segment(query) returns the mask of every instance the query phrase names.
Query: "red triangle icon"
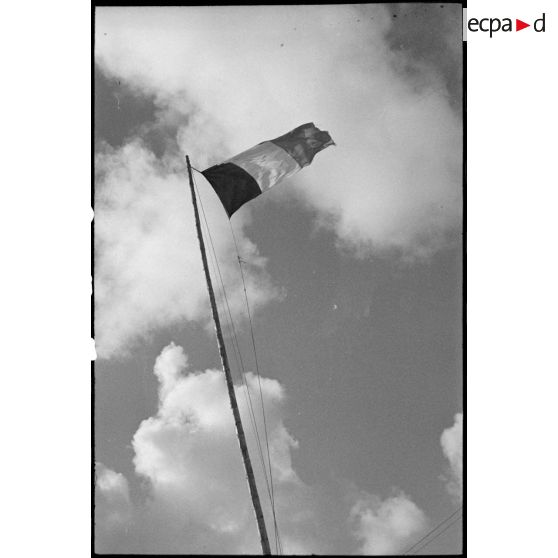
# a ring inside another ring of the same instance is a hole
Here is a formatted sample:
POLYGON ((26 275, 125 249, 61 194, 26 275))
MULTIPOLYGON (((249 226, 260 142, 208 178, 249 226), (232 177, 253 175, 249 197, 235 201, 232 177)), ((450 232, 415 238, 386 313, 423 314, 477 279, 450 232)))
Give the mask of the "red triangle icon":
POLYGON ((516 31, 519 31, 526 28, 530 26, 531 25, 522 21, 523 20, 516 19, 516 31))

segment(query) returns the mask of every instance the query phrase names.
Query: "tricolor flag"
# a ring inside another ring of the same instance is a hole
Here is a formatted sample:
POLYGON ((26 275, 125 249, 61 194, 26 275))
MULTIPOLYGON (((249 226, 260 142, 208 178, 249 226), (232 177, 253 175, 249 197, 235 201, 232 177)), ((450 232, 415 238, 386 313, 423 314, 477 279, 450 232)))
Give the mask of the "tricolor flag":
POLYGON ((229 217, 244 204, 270 188, 281 180, 290 176, 311 163, 314 157, 318 152, 334 143, 328 132, 319 130, 312 122, 300 126, 286 134, 275 139, 263 142, 235 156, 221 164, 210 167, 202 173, 215 190, 227 212, 229 217))

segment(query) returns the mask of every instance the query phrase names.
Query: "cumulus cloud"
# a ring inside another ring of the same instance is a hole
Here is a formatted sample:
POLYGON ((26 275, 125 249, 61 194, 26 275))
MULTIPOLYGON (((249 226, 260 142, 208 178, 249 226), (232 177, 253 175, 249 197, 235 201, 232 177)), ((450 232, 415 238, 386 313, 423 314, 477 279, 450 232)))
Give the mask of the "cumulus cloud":
POLYGON ((132 518, 132 510, 127 479, 120 473, 115 472, 99 462, 95 467, 95 526, 97 534, 97 540, 101 540, 103 544, 114 547, 124 538, 132 518))
MULTIPOLYGON (((99 357, 106 358, 125 352, 134 342, 159 327, 172 325, 184 320, 208 320, 210 313, 187 181, 182 167, 178 169, 159 159, 138 138, 117 149, 108 148, 97 156, 97 170, 95 229, 95 314, 96 346, 99 357)), ((232 313, 237 317, 243 314, 245 304, 233 240, 224 211, 210 192, 204 192, 202 199, 232 313)), ((248 222, 247 217, 236 223, 239 250, 244 260, 248 294, 251 306, 255 309, 279 295, 265 272, 265 259, 259 256, 257 248, 244 234, 242 227, 248 222)), ((215 290, 219 294, 217 277, 214 272, 215 290)), ((211 258, 211 246, 208 241, 208 253, 211 258)))
MULTIPOLYGON (((173 551, 180 547, 208 552, 230 552, 259 553, 259 541, 235 432, 223 372, 218 370, 207 370, 203 372, 188 372, 188 360, 182 348, 171 343, 157 358, 154 371, 159 381, 159 413, 142 422, 133 439, 135 469, 138 474, 148 480, 151 487, 150 513, 155 517, 167 517, 167 526, 153 540, 143 541, 155 551, 173 551), (177 539, 169 535, 169 529, 177 529, 183 522, 190 527, 177 539), (174 520, 168 521, 169 510, 176 510, 174 520)), ((305 488, 292 466, 291 451, 299 445, 284 426, 280 413, 285 391, 277 381, 261 377, 261 387, 265 408, 277 508, 279 514, 287 505, 293 511, 296 507, 296 492, 305 488)), ((258 482, 268 525, 273 525, 262 470, 259 460, 244 387, 236 386, 236 392, 258 482)), ((259 432, 263 434, 260 407, 256 404, 260 386, 254 374, 248 373, 245 378, 253 399, 259 432)), ((303 542, 293 538, 293 548, 301 547, 303 542)))
MULTIPOLYGON (((154 371, 159 383, 159 403, 157 413, 140 423, 132 441, 135 471, 148 489, 147 497, 137 498, 131 505, 126 478, 100 465, 97 470, 97 551, 116 553, 260 553, 259 541, 222 370, 193 371, 189 367, 188 358, 182 348, 172 343, 163 349, 156 361, 154 371)), ((293 465, 293 454, 299 445, 284 424, 286 394, 280 383, 268 378, 260 378, 265 411, 274 483, 275 506, 284 554, 327 554, 361 550, 396 549, 424 524, 424 515, 407 496, 399 492, 385 500, 335 481, 321 487, 310 486, 301 480, 293 465)), ((249 412, 245 388, 240 384, 235 387, 271 541, 274 546, 273 518, 249 412)), ((264 435, 258 397, 260 386, 256 377, 249 372, 245 377, 251 393, 258 431, 264 435)))
POLYGON ((424 530, 427 525, 427 519, 423 511, 407 496, 403 492, 398 492, 383 501, 375 495, 363 494, 362 498, 356 502, 351 511, 351 519, 353 523, 355 536, 361 541, 361 553, 367 555, 382 555, 399 553, 408 544, 410 537, 424 530))
MULTIPOLYGON (((461 206, 461 119, 452 108, 446 84, 433 65, 392 50, 386 37, 394 25, 386 6, 325 5, 321 6, 259 6, 119 9, 105 7, 96 11, 96 61, 106 74, 118 77, 140 92, 154 96, 162 112, 186 115, 175 137, 182 151, 193 152, 198 166, 212 164, 264 140, 278 136, 304 122, 313 121, 321 128, 329 130, 337 145, 317 156, 315 163, 291 179, 289 195, 298 196, 315 213, 318 223, 334 231, 340 245, 365 258, 374 251, 395 249, 409 255, 426 255, 444 245, 449 234, 459 226, 461 206)), ((460 31, 460 18, 454 18, 452 40, 460 31)), ((450 47, 448 52, 458 64, 460 59, 450 47)))
POLYGON ((443 431, 440 440, 443 452, 449 463, 449 471, 447 476, 445 477, 447 490, 454 500, 458 502, 462 501, 463 483, 462 479, 463 475, 463 457, 462 452, 463 440, 463 413, 457 413, 454 418, 454 424, 443 431))
MULTIPOLYGON (((103 148, 96 160, 96 342, 100 359, 125 352, 135 341, 162 326, 208 316, 182 154, 187 153, 199 169, 311 120, 331 133, 338 145, 317 156, 316 162, 281 186, 282 192, 266 194, 279 201, 293 196, 310 209, 316 224, 334 231, 339 246, 365 258, 375 251, 396 250, 410 256, 427 255, 443 245, 460 222, 461 194, 461 120, 452 109, 444 80, 433 66, 392 50, 386 37, 393 28, 392 19, 384 6, 321 6, 279 7, 99 8, 96 12, 96 62, 105 74, 119 79, 128 89, 152 98, 156 108, 155 120, 139 127, 122 148, 103 148), (158 148, 149 143, 155 132, 158 148)), ((235 313, 242 304, 233 246, 224 212, 202 176, 196 175, 235 313)), ((264 273, 265 261, 243 231, 250 220, 251 207, 245 207, 233 218, 243 258, 252 264, 247 270, 249 295, 255 308, 278 296, 264 273)))

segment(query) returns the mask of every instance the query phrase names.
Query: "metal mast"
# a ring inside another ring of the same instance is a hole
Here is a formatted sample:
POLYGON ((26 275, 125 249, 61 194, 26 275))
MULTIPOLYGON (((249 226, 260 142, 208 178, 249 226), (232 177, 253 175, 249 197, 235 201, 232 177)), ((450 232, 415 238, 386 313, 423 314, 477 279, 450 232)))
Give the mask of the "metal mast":
POLYGON ((226 381, 231 408, 233 413, 236 430, 248 483, 261 541, 262 550, 264 555, 271 555, 271 551, 263 514, 244 432, 237 403, 222 331, 211 279, 208 267, 206 252, 201 228, 197 203, 193 181, 191 164, 188 156, 186 156, 187 167, 191 194, 195 217, 196 227, 211 306, 216 331, 218 346, 226 381))

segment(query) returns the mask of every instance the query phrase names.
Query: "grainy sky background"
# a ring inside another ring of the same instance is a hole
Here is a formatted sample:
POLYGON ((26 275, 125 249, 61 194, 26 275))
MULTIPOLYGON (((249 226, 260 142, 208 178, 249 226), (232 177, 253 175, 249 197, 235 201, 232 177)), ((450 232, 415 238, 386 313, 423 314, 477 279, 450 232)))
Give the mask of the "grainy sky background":
MULTIPOLYGON (((232 220, 245 267, 274 458, 280 532, 286 553, 395 553, 403 551, 460 506, 461 318, 461 5, 411 5, 194 8, 105 8, 97 10, 95 87, 96 193, 96 367, 97 551, 102 552, 258 552, 259 546, 221 375, 202 274, 183 159, 186 152, 200 169, 309 121, 330 132, 337 144, 318 155, 312 165, 239 211, 232 220)), ((206 181, 196 176, 215 243, 247 370, 254 370, 240 279, 227 218, 206 181)), ((426 548, 431 553, 459 552, 462 532, 458 523, 426 548)))

